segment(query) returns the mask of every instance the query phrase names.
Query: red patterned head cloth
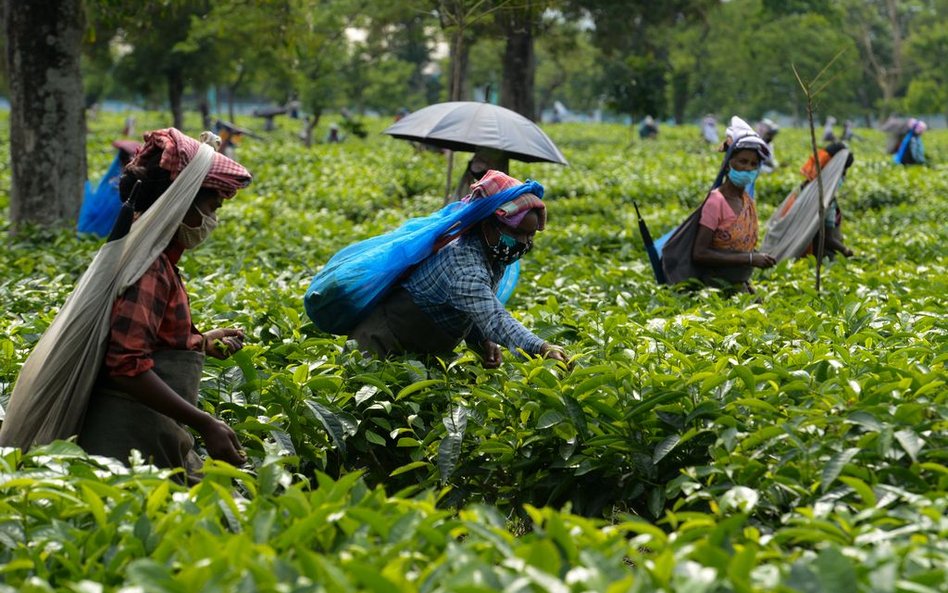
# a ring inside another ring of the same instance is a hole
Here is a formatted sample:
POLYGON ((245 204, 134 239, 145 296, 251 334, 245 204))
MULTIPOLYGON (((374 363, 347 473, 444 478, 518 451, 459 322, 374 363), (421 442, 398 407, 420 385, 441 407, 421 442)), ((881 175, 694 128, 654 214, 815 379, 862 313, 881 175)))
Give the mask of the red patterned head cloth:
MULTIPOLYGON (((159 166, 170 172, 172 181, 184 169, 197 152, 200 146, 199 142, 174 128, 168 128, 144 133, 145 142, 129 165, 138 165, 142 159, 152 156, 157 151, 161 152, 159 166)), ((225 198, 232 198, 238 190, 250 184, 252 176, 244 167, 221 153, 215 153, 210 169, 201 186, 216 190, 225 198)))
MULTIPOLYGON (((545 204, 540 198, 530 193, 524 193, 513 200, 505 203, 495 211, 495 217, 502 223, 510 227, 517 227, 529 211, 536 210, 538 215, 538 230, 544 230, 546 219, 545 204)), ((471 186, 473 192, 461 200, 467 203, 523 184, 522 182, 502 172, 494 170, 488 170, 481 179, 471 186)))

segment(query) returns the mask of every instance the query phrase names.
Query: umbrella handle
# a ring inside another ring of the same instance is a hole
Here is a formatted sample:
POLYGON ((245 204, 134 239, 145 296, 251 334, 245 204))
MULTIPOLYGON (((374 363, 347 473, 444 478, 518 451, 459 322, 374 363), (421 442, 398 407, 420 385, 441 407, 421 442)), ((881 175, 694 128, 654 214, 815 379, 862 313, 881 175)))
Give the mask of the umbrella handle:
POLYGON ((632 200, 633 206, 638 220, 642 220, 639 210, 639 209, 635 200, 632 200))

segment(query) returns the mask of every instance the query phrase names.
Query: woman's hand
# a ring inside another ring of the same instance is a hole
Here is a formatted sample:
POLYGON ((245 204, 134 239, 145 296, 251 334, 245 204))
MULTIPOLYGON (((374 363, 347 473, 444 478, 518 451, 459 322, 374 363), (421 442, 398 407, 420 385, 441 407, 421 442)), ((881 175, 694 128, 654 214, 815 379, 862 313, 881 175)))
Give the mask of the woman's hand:
POLYGON ((481 344, 482 358, 482 366, 487 369, 492 369, 499 368, 502 360, 502 351, 499 345, 490 340, 486 340, 481 344))
POLYGON ((235 466, 239 466, 246 462, 247 457, 240 444, 234 431, 224 422, 209 414, 208 413, 200 425, 195 427, 201 434, 208 452, 212 458, 225 461, 235 466))
POLYGON ((235 328, 217 328, 204 333, 204 350, 207 355, 220 359, 225 359, 243 348, 244 333, 241 329, 235 328))
POLYGON ((751 259, 751 265, 760 268, 768 268, 773 267, 777 263, 775 258, 771 255, 766 253, 753 253, 751 259))
POLYGON ((542 357, 552 359, 560 362, 567 366, 570 365, 567 354, 563 348, 559 346, 544 342, 539 353, 542 357))

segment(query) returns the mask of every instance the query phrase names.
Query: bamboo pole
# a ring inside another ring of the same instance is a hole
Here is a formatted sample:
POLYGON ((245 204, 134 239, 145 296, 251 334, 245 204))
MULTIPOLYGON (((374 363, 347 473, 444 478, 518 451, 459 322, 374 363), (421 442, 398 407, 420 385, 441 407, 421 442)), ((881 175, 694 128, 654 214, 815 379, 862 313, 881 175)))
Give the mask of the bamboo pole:
POLYGON ((815 109, 814 100, 831 82, 832 78, 828 80, 814 90, 814 85, 846 50, 842 49, 834 56, 812 80, 805 82, 800 75, 795 66, 791 64, 793 72, 805 95, 807 113, 810 135, 811 152, 816 168, 816 180, 818 189, 819 201, 818 207, 819 217, 817 247, 815 255, 816 261, 815 289, 818 294, 821 289, 821 281, 822 265, 825 248, 825 214, 824 191, 822 176, 822 169, 817 149, 814 116, 815 109))

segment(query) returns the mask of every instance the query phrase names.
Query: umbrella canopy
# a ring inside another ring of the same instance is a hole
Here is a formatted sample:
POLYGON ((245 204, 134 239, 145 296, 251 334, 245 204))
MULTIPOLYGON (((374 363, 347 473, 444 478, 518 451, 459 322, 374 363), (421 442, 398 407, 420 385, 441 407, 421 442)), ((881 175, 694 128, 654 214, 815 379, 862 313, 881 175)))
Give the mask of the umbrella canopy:
POLYGON ((514 159, 526 162, 550 162, 565 165, 569 164, 553 142, 535 123, 515 112, 493 104, 461 101, 435 104, 419 110, 406 116, 386 129, 384 133, 396 138, 421 142, 456 151, 474 152, 479 148, 489 148, 503 151, 514 159))

